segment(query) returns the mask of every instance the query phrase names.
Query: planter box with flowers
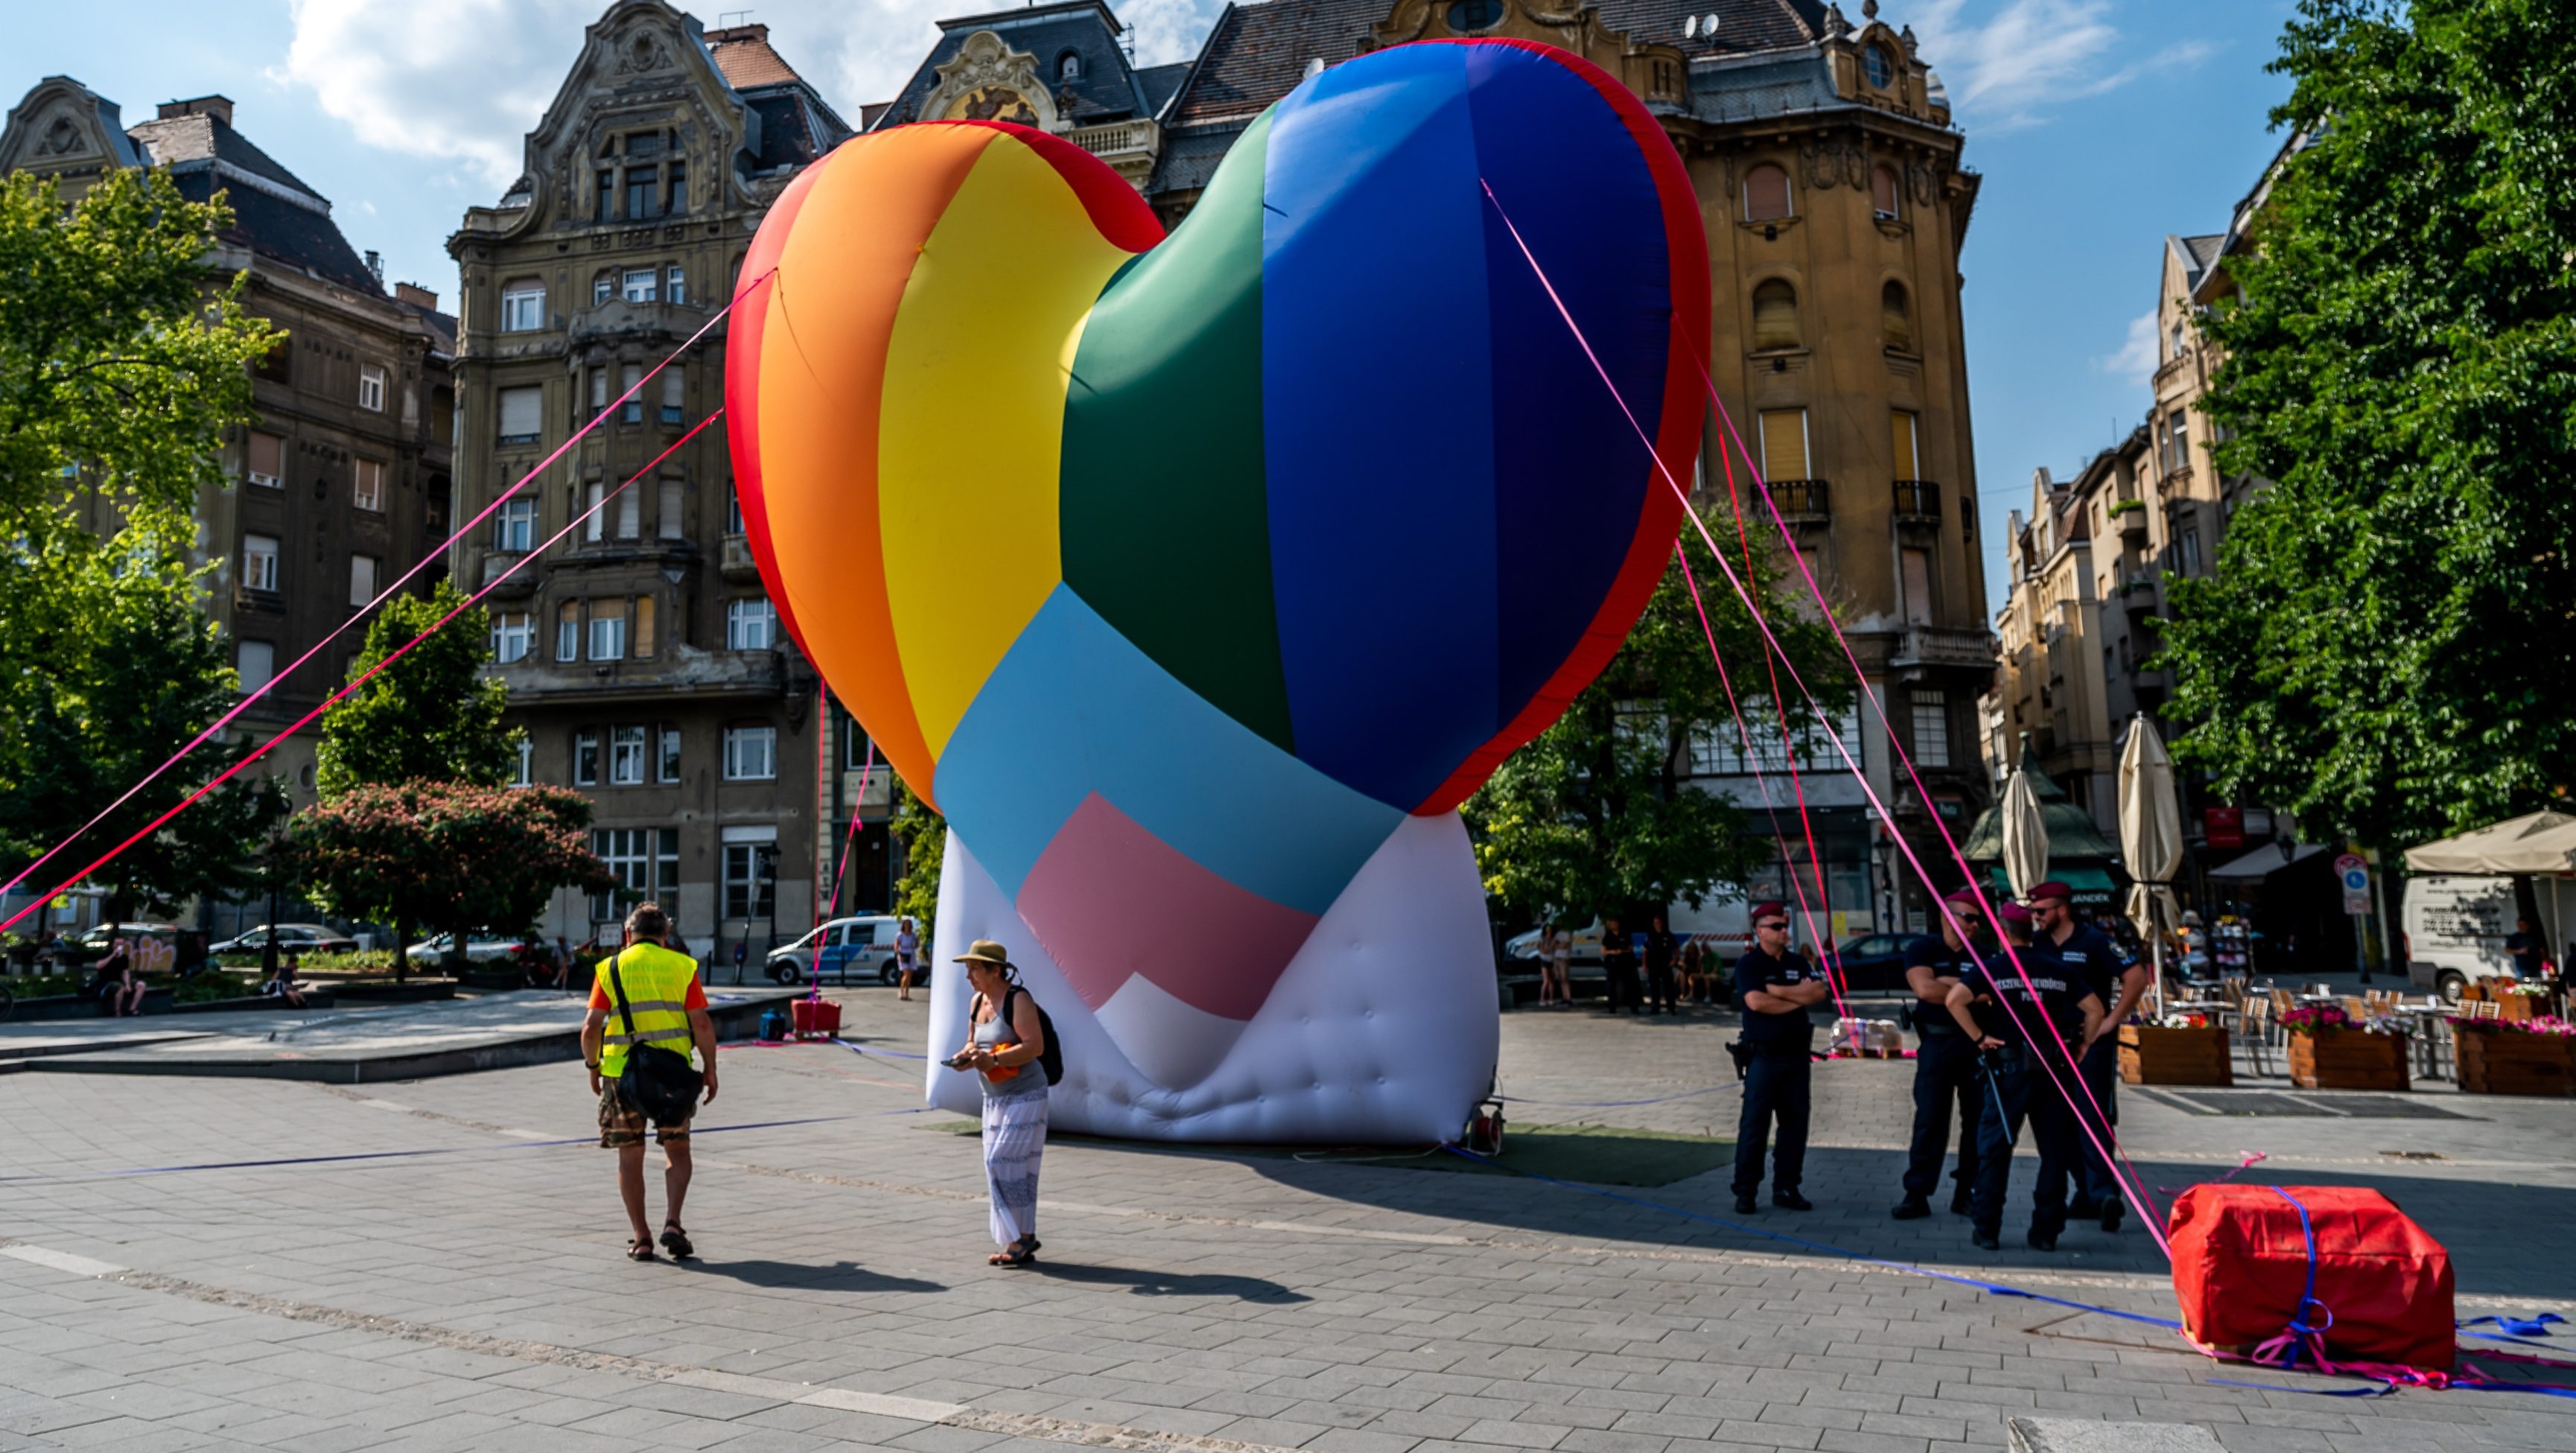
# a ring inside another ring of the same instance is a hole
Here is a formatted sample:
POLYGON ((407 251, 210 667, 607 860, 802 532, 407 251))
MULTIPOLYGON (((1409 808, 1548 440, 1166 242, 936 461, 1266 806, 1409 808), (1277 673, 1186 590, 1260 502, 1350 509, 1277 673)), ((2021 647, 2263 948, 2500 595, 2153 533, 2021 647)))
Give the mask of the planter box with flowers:
POLYGON ((2383 1026, 2383 1021, 2360 1022, 2336 1006, 2317 1006, 2290 1010, 2280 1021, 2288 1032, 2288 1059, 2291 1080, 2299 1088, 2383 1091, 2411 1090, 2408 1036, 2402 1029, 2383 1026))
POLYGON ((2452 1019, 2459 1087, 2465 1092, 2563 1097, 2576 1091, 2576 1025, 2555 1017, 2539 1017, 2518 1021, 2452 1019))
POLYGON ((2549 992, 2543 985, 2523 986, 2505 978, 2480 979, 2464 987, 2461 997, 2464 1002, 2490 1001, 2499 1005, 2498 1018, 2510 1022, 2528 1021, 2546 1013, 2549 1005, 2549 992))
POLYGON ((2117 1029, 2119 1069, 2124 1082, 2132 1084, 2230 1087, 2233 1083, 2230 1043, 2225 1027, 2176 1018, 2161 1024, 2125 1024, 2117 1029))

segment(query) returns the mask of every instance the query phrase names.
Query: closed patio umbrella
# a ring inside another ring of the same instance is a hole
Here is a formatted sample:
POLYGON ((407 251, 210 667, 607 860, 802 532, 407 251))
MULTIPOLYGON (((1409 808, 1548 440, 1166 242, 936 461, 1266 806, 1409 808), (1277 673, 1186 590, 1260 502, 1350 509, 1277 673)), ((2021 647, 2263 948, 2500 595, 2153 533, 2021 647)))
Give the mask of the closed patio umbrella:
POLYGON ((2006 783, 2000 803, 2003 862, 2008 880, 2016 898, 2026 898, 2031 889, 2048 878, 2049 836, 2044 822, 2042 805, 2025 768, 2017 766, 2006 783))
POLYGON ((2134 718, 2119 764, 2119 826, 2123 857, 2133 880, 2127 912, 2151 946, 2159 1011, 2162 1006, 2162 933, 2179 923, 2179 906, 2170 886, 2182 860, 2181 828, 2171 759, 2151 723, 2141 713, 2134 718))

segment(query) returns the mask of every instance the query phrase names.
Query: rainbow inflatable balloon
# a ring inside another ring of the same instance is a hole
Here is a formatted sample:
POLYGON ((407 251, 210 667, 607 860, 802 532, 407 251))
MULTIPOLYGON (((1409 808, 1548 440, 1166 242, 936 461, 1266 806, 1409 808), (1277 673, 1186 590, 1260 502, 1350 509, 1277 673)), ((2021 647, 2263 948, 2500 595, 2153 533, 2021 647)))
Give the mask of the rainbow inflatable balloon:
MULTIPOLYGON (((1008 124, 932 123, 854 138, 800 176, 767 217, 740 272, 727 391, 738 489, 754 554, 787 626, 913 789, 947 815, 954 836, 938 929, 943 963, 968 917, 1027 956, 1078 1064, 1059 1096, 1095 1106, 1094 1128, 1243 1133, 1222 1111, 1263 1098, 1261 1075, 1349 1026, 1282 1028, 1279 1047, 1254 1044, 1294 964, 1333 957, 1331 917, 1366 871, 1414 884, 1374 942, 1404 961, 1368 970, 1459 992, 1368 1033, 1464 1044, 1444 1135, 1491 1072, 1493 994, 1480 891, 1453 811, 1509 752, 1544 728, 1608 661, 1658 579, 1681 515, 1657 464, 1688 480, 1699 439, 1708 275, 1698 210, 1678 157, 1633 94, 1569 53, 1509 41, 1396 46, 1315 75, 1246 129, 1183 224, 1167 238, 1133 187, 1068 141, 1008 124), (1555 286, 1553 299, 1505 226, 1505 210, 1555 286), (1559 301, 1619 388, 1604 389, 1559 301)), ((1355 1089, 1298 1123, 1349 1134, 1375 1094, 1355 1089)), ((1319 1003, 1369 997, 1349 965, 1316 969, 1319 1003)))

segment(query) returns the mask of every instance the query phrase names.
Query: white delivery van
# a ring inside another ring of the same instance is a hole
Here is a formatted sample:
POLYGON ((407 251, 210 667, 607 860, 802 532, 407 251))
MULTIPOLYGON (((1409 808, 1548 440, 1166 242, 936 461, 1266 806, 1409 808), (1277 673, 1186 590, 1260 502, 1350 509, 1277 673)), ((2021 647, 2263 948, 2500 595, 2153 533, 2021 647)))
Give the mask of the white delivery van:
POLYGON ((2457 1003, 2465 983, 2480 977, 2516 977, 2504 945, 2517 917, 2515 879, 2505 876, 2429 875, 2409 878, 2405 884, 2403 911, 2403 944, 2410 979, 2415 985, 2436 990, 2445 1001, 2457 1003))

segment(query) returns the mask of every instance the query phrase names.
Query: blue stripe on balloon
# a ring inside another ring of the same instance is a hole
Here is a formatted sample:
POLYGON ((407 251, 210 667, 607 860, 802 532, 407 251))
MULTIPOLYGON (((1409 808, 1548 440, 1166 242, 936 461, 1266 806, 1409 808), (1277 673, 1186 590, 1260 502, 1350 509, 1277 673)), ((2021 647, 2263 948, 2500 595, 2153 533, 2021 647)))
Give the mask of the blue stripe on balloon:
MULTIPOLYGON (((1595 382, 1592 368, 1492 205, 1482 208, 1491 334, 1499 648, 1497 723, 1512 720, 1571 654, 1592 618, 1565 603, 1605 599, 1632 548, 1646 488, 1665 489, 1615 399, 1595 382)), ((1660 197, 1637 143, 1591 83, 1548 56, 1515 47, 1467 47, 1470 108, 1481 172, 1652 438, 1659 428, 1671 336, 1670 264, 1660 197)))
MULTIPOLYGON (((1262 356, 1270 533, 1282 659, 1296 746, 1305 762, 1380 801, 1405 808, 1423 800, 1498 729, 1494 425, 1487 324, 1488 254, 1466 82, 1467 47, 1423 46, 1394 49, 1312 78, 1279 104, 1273 115, 1264 188, 1262 356)), ((1551 562, 1535 555, 1508 567, 1545 573, 1551 562)))
POLYGON ((948 820, 1003 891, 1015 898, 1036 861, 1089 792, 1096 791, 1148 831, 1219 876, 1275 902, 1320 916, 1403 817, 1402 811, 1357 793, 1290 756, 1190 691, 1108 624, 1068 586, 1058 585, 977 694, 942 755, 935 786, 948 820))

